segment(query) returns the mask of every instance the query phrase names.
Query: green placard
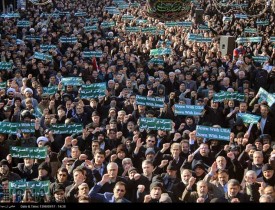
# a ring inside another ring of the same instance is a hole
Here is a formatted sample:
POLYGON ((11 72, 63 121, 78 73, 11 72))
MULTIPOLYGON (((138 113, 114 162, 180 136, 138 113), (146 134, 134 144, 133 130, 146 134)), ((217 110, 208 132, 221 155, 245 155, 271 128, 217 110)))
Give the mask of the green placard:
POLYGON ((128 32, 140 32, 140 28, 138 27, 127 27, 124 29, 128 32))
POLYGON ((6 87, 6 82, 1 82, 0 85, 0 89, 5 89, 6 87))
POLYGON ((172 50, 168 48, 160 48, 158 49, 154 49, 150 50, 150 55, 153 56, 162 55, 169 54, 169 56, 172 52, 172 50))
POLYGON ((275 36, 271 36, 273 37, 270 37, 270 42, 275 42, 275 36))
POLYGON ((22 196, 23 197, 24 192, 26 189, 30 189, 31 191, 32 196, 34 197, 36 201, 38 201, 40 197, 44 197, 44 195, 48 195, 49 193, 49 191, 50 181, 31 181, 27 182, 24 180, 18 180, 20 181, 10 182, 9 183, 9 193, 11 198, 14 195, 22 196))
POLYGON ((81 91, 80 92, 81 98, 89 99, 93 98, 97 98, 101 96, 105 96, 106 87, 106 83, 93 83, 95 84, 86 85, 82 85, 81 91))
POLYGON ((68 86, 66 85, 80 86, 84 83, 81 77, 65 77, 67 78, 62 78, 61 81, 63 85, 68 86))
POLYGON ((146 28, 142 28, 141 31, 143 33, 156 33, 157 29, 156 27, 148 27, 146 28))
POLYGON ((53 95, 57 92, 58 88, 57 86, 52 86, 50 87, 43 87, 43 93, 50 94, 48 95, 53 95))
POLYGON ((50 130, 53 131, 54 134, 75 134, 82 133, 83 129, 83 124, 76 123, 74 124, 52 124, 50 130))
POLYGON ((256 21, 256 24, 257 26, 260 25, 264 26, 269 25, 269 20, 266 20, 262 21, 256 21))
POLYGON ((43 52, 48 51, 51 49, 55 49, 58 47, 55 45, 40 45, 40 47, 43 52))
POLYGON ((213 99, 214 102, 221 102, 225 100, 231 100, 244 101, 245 99, 245 95, 241 93, 237 92, 230 92, 226 91, 222 91, 218 93, 216 93, 214 94, 213 99))
POLYGON ((150 118, 140 118, 140 123, 139 127, 140 129, 153 130, 164 130, 171 131, 172 129, 172 120, 168 119, 150 118))
POLYGON ((163 108, 164 106, 164 99, 159 97, 149 97, 138 95, 136 95, 136 101, 137 105, 152 106, 150 107, 163 108))
POLYGON ((43 39, 39 36, 27 35, 26 34, 25 40, 35 40, 40 41, 43 39))
POLYGON ((83 53, 83 57, 86 58, 98 57, 98 58, 102 57, 103 53, 102 51, 84 51, 83 53))
POLYGON ((11 154, 13 158, 26 158, 41 159, 45 159, 47 156, 47 148, 45 147, 21 147, 11 146, 10 149, 10 154, 11 154))
POLYGON ((224 128, 216 128, 208 126, 204 126, 198 125, 196 127, 196 136, 198 137, 202 137, 208 139, 222 140, 229 141, 230 139, 230 129, 224 128))
POLYGON ((30 27, 30 21, 17 21, 17 27, 30 27))
POLYGON ((20 18, 20 14, 18 13, 8 13, 6 14, 1 14, 1 16, 0 17, 9 19, 10 18, 20 18))
POLYGON ((249 17, 247 15, 241 14, 235 14, 235 18, 243 19, 247 19, 249 17))
POLYGON ((52 56, 44 53, 36 52, 35 51, 34 58, 47 61, 52 61, 52 56))
POLYGON ((251 124, 251 123, 253 124, 257 124, 261 117, 257 115, 250 114, 244 113, 238 113, 237 117, 242 119, 244 123, 251 124))
POLYGON ((3 70, 8 70, 12 68, 12 63, 8 62, 0 62, 0 69, 3 70))
POLYGON ((257 33, 257 29, 255 28, 250 28, 248 27, 244 29, 244 32, 247 33, 257 33))
POLYGON ((175 114, 179 115, 194 116, 199 116, 201 115, 204 108, 203 106, 189 105, 187 105, 175 104, 175 114))
POLYGON ((85 12, 77 12, 73 15, 76 17, 83 17, 87 16, 87 13, 85 12))
POLYGON ((260 94, 260 99, 258 100, 262 101, 263 101, 263 100, 267 102, 269 107, 271 107, 275 101, 275 97, 271 94, 266 91, 266 90, 261 87, 258 92, 259 96, 260 94))
POLYGON ((252 56, 253 61, 263 63, 269 60, 269 57, 265 56, 252 56))
POLYGON ((28 133, 33 133, 35 132, 34 123, 27 123, 23 122, 19 123, 7 122, 0 122, 0 133, 15 134, 19 133, 17 132, 28 133))
POLYGON ((84 30, 87 32, 91 31, 95 31, 98 30, 98 26, 94 25, 92 26, 88 26, 84 27, 84 30))
POLYGON ((122 20, 133 20, 134 18, 134 16, 130 15, 123 15, 122 18, 122 20))
POLYGON ((59 41, 62 43, 77 43, 77 37, 60 37, 59 41))
POLYGON ((103 22, 102 21, 101 26, 103 29, 108 28, 115 26, 115 22, 105 22, 107 21, 103 22))
POLYGON ((163 59, 153 58, 148 62, 151 63, 159 65, 164 65, 164 60, 163 59))
POLYGON ((236 39, 236 42, 239 43, 254 42, 261 42, 262 41, 262 37, 240 37, 236 39))

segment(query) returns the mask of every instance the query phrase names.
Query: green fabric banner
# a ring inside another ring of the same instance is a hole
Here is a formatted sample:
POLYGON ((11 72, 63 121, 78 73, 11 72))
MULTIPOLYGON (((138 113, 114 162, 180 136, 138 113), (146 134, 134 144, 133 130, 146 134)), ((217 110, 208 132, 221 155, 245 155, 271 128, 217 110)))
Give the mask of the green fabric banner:
POLYGON ((159 65, 163 65, 164 64, 164 60, 163 59, 153 58, 148 62, 151 63, 159 65))
POLYGON ((244 101, 245 99, 245 95, 241 93, 237 92, 232 92, 222 91, 218 93, 216 93, 214 94, 213 99, 214 102, 221 102, 225 100, 231 100, 244 101))
POLYGON ((83 53, 83 57, 86 58, 90 58, 94 57, 101 58, 103 54, 103 52, 101 51, 84 51, 83 53))
POLYGON ((85 12, 77 12, 73 15, 76 17, 83 17, 87 16, 87 13, 85 12))
POLYGON ((20 181, 10 182, 9 183, 9 193, 11 198, 14 195, 18 196, 23 197, 24 193, 24 192, 26 189, 30 189, 31 191, 32 196, 34 197, 36 201, 38 201, 40 197, 44 197, 44 195, 48 195, 49 193, 49 191, 50 181, 30 181, 26 182, 25 180, 18 180, 20 181))
POLYGON ((47 156, 47 147, 21 147, 11 146, 10 149, 10 154, 11 154, 13 158, 26 158, 41 159, 45 159, 47 156))
POLYGON ((127 27, 124 29, 128 32, 140 32, 140 28, 138 27, 127 27))
POLYGON ((61 80, 62 84, 66 86, 69 85, 77 86, 81 86, 84 82, 83 82, 81 77, 65 77, 67 78, 62 78, 61 80))
POLYGON ((143 33, 156 33, 157 29, 156 27, 148 27, 146 28, 142 28, 141 31, 143 33))
POLYGON ((187 105, 175 104, 175 114, 180 115, 196 116, 200 116, 202 114, 202 110, 205 108, 203 106, 191 105, 187 105))
POLYGON ((93 98, 97 98, 101 96, 105 96, 106 87, 106 83, 93 83, 95 84, 86 85, 82 85, 82 87, 80 93, 81 98, 89 99, 93 98))
POLYGON ((196 136, 198 137, 202 137, 208 139, 222 140, 229 141, 230 139, 230 129, 224 128, 216 128, 208 126, 204 126, 198 125, 196 127, 196 136))
POLYGON ((262 41, 262 37, 240 37, 236 39, 236 42, 239 43, 255 42, 261 42, 262 41))
POLYGON ((12 63, 8 62, 0 62, 0 69, 3 70, 8 70, 12 68, 12 63))
POLYGON ((168 119, 150 118, 140 118, 140 123, 139 127, 140 129, 153 130, 164 130, 171 131, 172 129, 172 120, 168 119))
POLYGON ((28 133, 33 133, 35 132, 34 123, 28 123, 22 122, 18 123, 8 122, 0 122, 0 133, 15 134, 19 133, 17 132, 28 133))
MULTIPOLYGON (((122 18, 122 20, 133 20, 134 18, 134 16, 130 15, 123 15, 122 18)), ((129 6, 128 5, 128 7, 129 7, 129 6)))
POLYGON ((247 33, 257 33, 257 29, 255 28, 250 28, 248 27, 244 29, 244 32, 247 33))
POLYGON ((260 116, 246 113, 239 113, 238 112, 237 117, 242 119, 244 123, 251 124, 251 123, 253 124, 257 124, 261 117, 260 116))
POLYGON ((51 128, 49 129, 52 130, 54 134, 75 134, 82 133, 83 129, 83 124, 76 123, 74 124, 52 124, 51 128))
POLYGON ((252 56, 253 61, 263 63, 269 60, 269 57, 265 56, 252 56))
POLYGON ((150 107, 163 108, 164 106, 164 100, 163 98, 155 97, 149 97, 138 95, 136 95, 136 101, 137 105, 152 106, 150 107))

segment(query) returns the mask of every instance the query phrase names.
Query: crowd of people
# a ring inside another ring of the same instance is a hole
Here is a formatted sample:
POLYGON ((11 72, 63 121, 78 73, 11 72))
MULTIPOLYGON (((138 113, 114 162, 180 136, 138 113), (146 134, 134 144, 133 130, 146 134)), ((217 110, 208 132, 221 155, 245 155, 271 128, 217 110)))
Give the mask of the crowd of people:
POLYGON ((19 130, 15 133, 8 133, 1 129, 0 136, 0 203, 190 203, 252 203, 275 202, 275 111, 273 103, 268 103, 267 98, 262 98, 258 91, 261 87, 270 94, 275 93, 275 43, 269 38, 275 36, 275 14, 270 7, 261 17, 236 18, 234 12, 226 15, 231 18, 228 22, 209 0, 198 0, 192 3, 191 13, 183 20, 193 24, 189 27, 177 25, 169 26, 163 21, 145 16, 144 9, 147 1, 132 1, 98 0, 91 1, 81 0, 53 0, 43 6, 27 0, 26 8, 19 7, 0 17, 1 51, 0 80, 1 84, 0 91, 0 123, 34 123, 34 132, 19 130), (62 84, 62 79, 69 77, 81 77, 83 84, 106 83, 105 95, 87 99, 80 96, 81 85, 62 84), (223 55, 219 46, 219 38, 222 34, 235 37, 262 36, 262 42, 236 43, 235 50, 223 55), (206 139, 196 135, 196 125, 209 126, 219 128, 229 128, 231 132, 228 141, 216 139, 206 139), (11 146, 29 148, 34 147, 47 148, 46 158, 42 159, 13 157, 10 150, 11 146), (149 118, 172 119, 172 126, 171 130, 152 130, 140 128, 140 118, 149 118), (23 191, 11 189, 11 183, 31 182, 48 181, 48 191, 36 195, 29 187, 23 191), (175 104, 204 106, 201 115, 196 116, 175 114, 175 104), (51 127, 56 124, 83 124, 83 129, 80 133, 58 134, 51 127), (160 108, 137 104, 136 96, 157 97, 163 99, 164 106, 160 108), (244 94, 244 101, 226 99, 220 102, 214 101, 213 97, 222 91, 236 92, 244 94), (194 13, 196 6, 204 9, 203 20, 208 27, 201 29, 195 18, 194 13), (258 123, 248 124, 238 117, 241 112, 260 116, 258 123), (211 42, 199 42, 189 39, 190 34, 199 34, 206 38, 211 38, 211 42), (169 54, 149 55, 152 49, 171 49, 169 54), (101 56, 84 57, 83 51, 103 52, 101 56), (269 58, 263 62, 256 62, 252 57, 263 56, 269 58), (248 34, 243 31, 248 27, 256 28, 258 32, 248 34), (269 24, 257 26, 256 21, 269 19, 269 24), (18 27, 18 20, 28 22, 29 26, 18 27), (73 38, 77 41, 66 42, 61 41, 60 37, 73 38), (129 31, 138 28, 156 28, 148 31, 129 31), (43 53, 51 58, 37 57, 34 53, 43 53), (8 16, 17 12, 21 17, 8 16), (45 51, 41 45, 51 45, 45 51), (46 92, 50 88, 55 88, 54 92, 46 92), (9 62, 10 68, 4 67, 9 62), (121 8, 125 3, 129 6, 121 8))

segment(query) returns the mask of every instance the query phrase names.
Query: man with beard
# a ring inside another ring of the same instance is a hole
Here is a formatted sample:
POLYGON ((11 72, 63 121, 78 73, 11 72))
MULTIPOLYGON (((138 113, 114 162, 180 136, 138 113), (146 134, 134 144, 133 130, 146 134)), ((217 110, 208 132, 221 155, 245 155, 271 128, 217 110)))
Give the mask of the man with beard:
POLYGON ((18 163, 18 165, 17 166, 13 168, 13 172, 17 173, 22 179, 26 179, 26 181, 30 181, 37 177, 38 175, 38 164, 36 163, 34 163, 34 159, 30 158, 24 158, 24 163, 18 163))
POLYGON ((0 179, 5 178, 9 179, 7 180, 10 181, 16 181, 21 179, 21 177, 17 174, 11 171, 9 165, 8 161, 4 159, 2 161, 1 159, 0 166, 0 179))

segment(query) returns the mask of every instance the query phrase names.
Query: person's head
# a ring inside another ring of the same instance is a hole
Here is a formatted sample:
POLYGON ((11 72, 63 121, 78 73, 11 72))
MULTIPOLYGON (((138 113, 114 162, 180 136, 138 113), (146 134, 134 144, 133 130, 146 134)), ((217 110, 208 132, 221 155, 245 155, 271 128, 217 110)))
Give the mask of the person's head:
POLYGON ((263 157, 263 153, 260 151, 255 151, 253 154, 253 164, 258 165, 262 165, 263 163, 264 158, 263 157))
POLYGON ((107 166, 107 172, 110 178, 112 179, 116 179, 118 172, 118 167, 117 163, 113 162, 110 162, 107 166))
POLYGON ((65 200, 65 189, 63 185, 64 184, 58 184, 54 190, 54 198, 57 203, 62 202, 66 201, 65 200))
POLYGON ((116 200, 121 199, 125 196, 126 192, 126 184, 123 182, 122 181, 118 181, 115 185, 114 190, 113 188, 114 197, 116 200))
POLYGON ((264 193, 262 194, 266 195, 270 195, 273 199, 274 201, 275 197, 275 190, 273 186, 266 186, 264 189, 264 193))
POLYGON ((96 165, 102 165, 105 160, 105 154, 104 150, 100 149, 99 149, 95 151, 94 161, 96 165))
POLYGON ((75 183, 83 182, 85 181, 85 177, 84 170, 81 168, 78 167, 74 169, 73 172, 73 179, 75 183))
POLYGON ((148 160, 153 161, 153 160, 155 156, 155 150, 154 149, 149 147, 150 148, 147 148, 145 152, 145 156, 146 160, 148 160))
POLYGON ((188 169, 184 169, 182 170, 181 171, 181 179, 184 184, 188 184, 189 179, 192 177, 192 172, 188 169))
POLYGON ((161 195, 163 192, 163 183, 159 182, 152 182, 150 186, 150 195, 153 200, 159 200, 161 196, 161 195))
POLYGON ((209 148, 208 144, 202 143, 200 146, 200 150, 199 151, 200 153, 203 157, 207 157, 210 151, 209 148))
POLYGON ((57 180, 59 183, 63 183, 68 180, 68 170, 64 167, 62 167, 58 169, 57 172, 57 180))
POLYGON ((259 203, 273 203, 273 200, 272 196, 268 195, 261 195, 260 200, 259 198, 259 203))
POLYGON ((234 179, 230 179, 227 184, 228 184, 227 186, 228 190, 228 194, 229 198, 235 198, 239 192, 240 190, 240 184, 238 180, 234 179))
POLYGON ((217 174, 218 182, 223 186, 227 183, 229 179, 229 175, 227 170, 225 169, 221 170, 218 170, 217 174))
POLYGON ((181 146, 181 150, 184 154, 188 154, 190 149, 189 142, 188 140, 183 140, 180 142, 181 146))
POLYGON ((153 164, 153 162, 149 160, 144 160, 142 163, 142 165, 143 175, 147 177, 152 175, 154 167, 153 164))
POLYGON ((226 167, 227 162, 225 158, 226 157, 220 156, 219 155, 216 159, 217 167, 219 169, 225 169, 226 167))
POLYGON ((193 170, 195 173, 196 177, 200 177, 204 175, 205 173, 205 167, 203 163, 204 162, 198 161, 194 167, 193 166, 193 170))
POLYGON ((251 184, 255 183, 257 179, 257 175, 255 171, 251 170, 248 170, 245 175, 245 177, 244 177, 247 184, 251 184))
POLYGON ((211 100, 211 108, 215 110, 218 109, 219 105, 219 103, 217 102, 213 102, 215 101, 211 100))
POLYGON ((49 163, 43 162, 39 165, 38 170, 38 176, 41 177, 45 177, 49 175, 50 173, 50 168, 48 164, 49 163))
POLYGON ((133 165, 132 159, 127 157, 122 160, 122 165, 123 169, 128 171, 133 165))
POLYGON ((86 196, 84 195, 88 196, 89 188, 88 184, 83 182, 83 183, 78 186, 78 196, 86 196))
POLYGON ((208 192, 208 185, 206 181, 202 180, 201 180, 197 182, 197 192, 199 197, 204 198, 207 196, 208 192))
POLYGON ((274 175, 274 170, 271 165, 267 163, 268 164, 265 164, 262 168, 263 176, 266 180, 270 180, 274 175))
POLYGON ((27 168, 32 168, 32 167, 34 163, 34 159, 30 158, 24 158, 24 166, 27 168))
POLYGON ((170 151, 173 157, 174 157, 178 158, 181 152, 181 147, 180 143, 173 143, 171 146, 170 151))
POLYGON ((75 159, 76 159, 80 156, 81 152, 78 146, 72 146, 71 149, 71 157, 75 159))
POLYGON ((95 152, 98 148, 99 150, 100 144, 98 140, 93 140, 91 144, 92 154, 94 155, 95 152))
POLYGON ((262 117, 266 118, 269 112, 269 110, 268 106, 264 105, 260 105, 260 109, 261 115, 262 117))
POLYGON ((9 189, 9 181, 7 177, 5 177, 1 179, 1 183, 2 189, 6 189, 5 190, 9 189))
POLYGON ((246 112, 248 107, 246 102, 240 102, 239 107, 240 112, 246 112))

